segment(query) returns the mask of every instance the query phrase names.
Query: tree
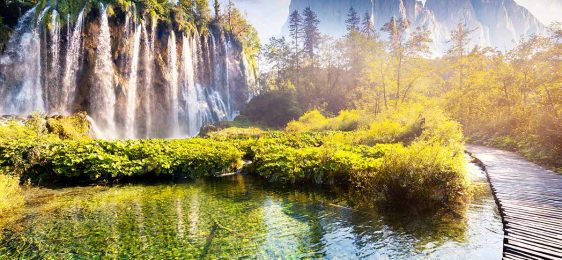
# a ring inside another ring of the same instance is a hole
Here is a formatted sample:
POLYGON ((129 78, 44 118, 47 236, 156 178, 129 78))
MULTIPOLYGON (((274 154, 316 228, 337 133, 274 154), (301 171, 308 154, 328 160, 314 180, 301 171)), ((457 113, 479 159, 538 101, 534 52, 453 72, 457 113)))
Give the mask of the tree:
MULTIPOLYGON (((395 97, 397 101, 400 97, 401 85, 401 75, 404 58, 405 49, 406 33, 407 28, 403 21, 397 21, 393 16, 390 21, 383 26, 382 30, 389 34, 389 41, 390 53, 394 58, 396 62, 396 93, 395 97)), ((398 102, 395 103, 398 105, 398 102)))
POLYGON ((321 35, 318 26, 320 22, 317 17, 316 13, 314 13, 308 6, 304 11, 304 51, 312 61, 314 63, 315 54, 315 50, 317 50, 319 46, 320 42, 321 35))
POLYGON ((297 81, 297 84, 299 80, 300 60, 301 47, 301 43, 303 36, 304 31, 303 28, 303 19, 297 9, 290 14, 289 19, 289 28, 290 36, 292 41, 293 53, 293 59, 294 61, 297 81))
POLYGON ((219 19, 220 17, 220 4, 219 0, 214 0, 214 7, 215 15, 215 19, 219 19))
POLYGON ((368 38, 374 38, 376 34, 376 30, 373 17, 367 12, 365 12, 362 22, 361 27, 361 33, 362 33, 368 38))
POLYGON ((234 8, 235 10, 234 3, 231 1, 233 0, 229 0, 228 2, 227 9, 227 15, 229 23, 229 25, 232 29, 232 13, 234 8))
POLYGON ((346 23, 346 28, 349 36, 352 33, 360 31, 359 30, 359 26, 361 22, 361 21, 357 13, 353 7, 350 7, 350 8, 348 12, 346 23))
POLYGON ((457 64, 458 70, 459 84, 459 88, 464 89, 464 77, 465 79, 464 70, 464 60, 467 49, 471 39, 470 34, 476 29, 469 30, 464 22, 459 22, 455 30, 451 31, 449 43, 451 43, 451 49, 447 50, 447 54, 455 60, 457 64))
POLYGON ((290 49, 289 45, 284 37, 278 38, 272 37, 266 45, 264 46, 263 51, 264 58, 266 59, 266 62, 272 66, 272 68, 276 74, 276 82, 281 82, 285 80, 285 71, 289 68, 290 64, 289 58, 290 54, 290 49))
POLYGON ((209 8, 209 4, 207 0, 195 0, 196 14, 199 20, 200 24, 204 24, 208 23, 211 19, 210 20, 211 13, 209 8))
POLYGON ((405 45, 404 52, 404 57, 406 58, 408 69, 405 81, 406 83, 401 98, 401 102, 404 102, 407 98, 416 81, 420 80, 423 77, 429 72, 426 60, 424 58, 431 53, 429 45, 432 41, 430 38, 430 32, 419 27, 417 27, 411 34, 405 45))

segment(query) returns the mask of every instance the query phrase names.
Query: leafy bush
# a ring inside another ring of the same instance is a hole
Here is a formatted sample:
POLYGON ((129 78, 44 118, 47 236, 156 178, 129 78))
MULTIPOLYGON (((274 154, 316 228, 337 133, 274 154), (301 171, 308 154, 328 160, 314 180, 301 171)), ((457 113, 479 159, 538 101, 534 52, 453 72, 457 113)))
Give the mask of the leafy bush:
POLYGON ((86 113, 79 113, 69 116, 59 116, 48 118, 46 123, 46 127, 49 133, 57 135, 62 139, 77 139, 88 138, 89 127, 89 123, 87 119, 86 113))
POLYGON ((355 186, 373 194, 383 195, 386 200, 403 203, 410 203, 414 205, 425 204, 432 206, 444 202, 457 201, 465 197, 469 182, 466 175, 464 153, 456 147, 448 147, 433 143, 421 142, 416 142, 407 147, 396 147, 386 153, 377 171, 359 175, 354 175, 352 181, 355 186))
POLYGON ((376 152, 359 151, 374 149, 369 147, 352 148, 351 146, 328 146, 297 148, 281 144, 273 144, 276 142, 258 142, 253 149, 255 155, 254 160, 256 174, 265 178, 273 182, 288 183, 294 183, 311 182, 319 184, 331 184, 340 183, 347 184, 351 175, 357 172, 369 171, 373 171, 379 166, 380 161, 376 155, 382 156, 379 150, 376 152))
POLYGON ((4 175, 0 172, 0 215, 5 215, 12 210, 17 208, 23 205, 24 199, 21 193, 21 189, 19 185, 19 180, 16 176, 4 175))
POLYGON ((259 124, 269 127, 282 127, 290 121, 299 117, 302 113, 297 103, 297 101, 293 92, 286 90, 288 91, 276 91, 268 92, 253 98, 240 113, 245 116, 250 120, 259 124))
POLYGON ((175 176, 186 176, 192 178, 217 175, 237 169, 241 164, 240 160, 242 153, 232 145, 225 143, 209 140, 196 139, 182 140, 157 140, 113 141, 70 141, 52 145, 46 152, 45 163, 40 166, 46 170, 50 170, 57 176, 82 180, 91 180, 95 181, 120 179, 126 177, 143 176, 141 177, 162 175, 175 176))
POLYGON ((366 127, 372 119, 370 115, 367 112, 358 110, 341 110, 337 117, 327 118, 318 110, 312 110, 303 115, 298 120, 289 122, 287 125, 286 130, 292 132, 323 131, 321 130, 351 131, 358 130, 366 127))
MULTIPOLYGON (((266 131, 255 128, 242 128, 232 127, 208 133, 206 138, 196 138, 180 140, 147 140, 109 141, 95 140, 49 127, 42 130, 40 117, 31 119, 24 125, 10 122, 12 127, 0 127, 0 136, 9 137, 0 141, 0 167, 6 171, 31 179, 89 182, 110 181, 141 177, 184 176, 195 178, 230 172, 240 167, 242 158, 253 161, 252 165, 248 168, 251 173, 273 182, 285 184, 310 183, 346 187, 363 194, 370 194, 369 198, 380 198, 392 202, 416 203, 423 207, 459 200, 469 187, 464 170, 463 136, 457 123, 450 120, 438 111, 422 111, 412 108, 399 113, 382 114, 370 124, 358 116, 358 111, 343 112, 336 118, 326 118, 318 111, 309 112, 300 119, 290 124, 288 128, 294 127, 295 131, 266 131), (359 128, 354 131, 342 131, 353 128, 359 128)), ((60 118, 58 125, 73 126, 68 119, 60 118)), ((83 129, 78 126, 69 129, 83 129)))

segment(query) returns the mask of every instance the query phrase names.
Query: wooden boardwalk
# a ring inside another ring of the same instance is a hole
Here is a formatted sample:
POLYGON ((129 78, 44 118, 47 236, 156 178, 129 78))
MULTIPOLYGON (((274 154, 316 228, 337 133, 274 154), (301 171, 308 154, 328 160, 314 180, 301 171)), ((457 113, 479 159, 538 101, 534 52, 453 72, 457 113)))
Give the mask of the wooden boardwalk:
POLYGON ((504 228, 504 240, 503 259, 562 259, 562 175, 544 169, 513 153, 485 147, 469 145, 467 148, 484 166, 502 217, 504 228))

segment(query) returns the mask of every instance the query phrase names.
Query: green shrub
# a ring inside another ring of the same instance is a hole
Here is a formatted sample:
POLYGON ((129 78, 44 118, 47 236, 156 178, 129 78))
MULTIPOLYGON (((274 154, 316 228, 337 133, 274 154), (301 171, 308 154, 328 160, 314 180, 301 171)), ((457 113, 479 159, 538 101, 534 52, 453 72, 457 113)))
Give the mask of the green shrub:
POLYGON ((59 116, 48 118, 46 123, 46 127, 50 134, 51 133, 57 135, 62 139, 79 139, 88 138, 89 128, 89 123, 87 117, 85 113, 78 113, 71 116, 59 116))
POLYGON ((93 140, 84 135, 86 127, 80 117, 72 119, 59 118, 51 125, 47 119, 46 130, 42 130, 40 117, 33 117, 26 125, 10 122, 8 126, 0 127, 0 136, 7 138, 0 140, 0 166, 4 171, 35 180, 59 180, 77 182, 88 182, 111 181, 142 177, 182 176, 193 178, 217 175, 239 169, 242 158, 253 161, 249 169, 251 173, 273 182, 285 184, 306 183, 343 187, 368 195, 373 201, 380 198, 390 202, 411 203, 424 207, 460 200, 469 188, 464 169, 463 137, 458 124, 450 120, 437 110, 421 110, 416 106, 382 114, 370 122, 358 117, 359 111, 344 111, 334 118, 326 118, 318 111, 312 111, 288 125, 288 131, 264 131, 257 128, 227 128, 207 134, 207 138, 197 138, 178 140, 145 140, 111 141, 93 140))
POLYGON ((207 137, 216 140, 220 140, 224 141, 229 140, 243 139, 252 138, 257 138, 268 133, 258 128, 246 128, 230 127, 219 131, 207 133, 207 137))
POLYGON ((8 175, 4 175, 0 170, 0 216, 5 216, 11 211, 20 207, 24 204, 24 200, 19 183, 19 177, 8 175))
POLYGON ((323 130, 346 131, 352 131, 364 128, 373 120, 369 114, 365 111, 355 110, 341 110, 337 117, 327 118, 318 110, 312 110, 303 115, 298 120, 289 122, 286 127, 286 131, 293 132, 321 131, 323 130))
POLYGON ((45 166, 57 176, 82 180, 111 180, 137 176, 155 176, 162 175, 175 176, 179 175, 193 178, 216 175, 235 170, 241 165, 240 159, 243 154, 231 144, 204 139, 169 140, 153 140, 115 141, 70 141, 57 144, 50 147, 47 156, 45 166))
POLYGON ((252 98, 250 101, 240 113, 245 116, 251 121, 267 127, 277 128, 285 126, 288 122, 297 118, 303 114, 299 107, 294 92, 290 91, 270 91, 252 98))
POLYGON ((368 174, 358 175, 352 181, 355 186, 367 192, 384 196, 385 200, 403 203, 409 203, 413 205, 421 205, 434 206, 445 202, 458 201, 466 197, 469 183, 465 170, 464 152, 453 146, 449 147, 425 142, 416 142, 407 147, 397 147, 386 153, 377 171, 368 174))

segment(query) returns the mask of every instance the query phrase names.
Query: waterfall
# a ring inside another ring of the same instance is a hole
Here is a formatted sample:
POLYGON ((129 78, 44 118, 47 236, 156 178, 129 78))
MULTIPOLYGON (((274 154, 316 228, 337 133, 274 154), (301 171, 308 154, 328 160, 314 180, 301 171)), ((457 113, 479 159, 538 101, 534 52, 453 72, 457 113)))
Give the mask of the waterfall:
POLYGON ((131 62, 129 74, 129 78, 126 95, 127 99, 127 103, 125 125, 125 137, 130 138, 136 138, 136 129, 135 125, 136 121, 137 93, 139 56, 141 33, 141 26, 137 25, 135 29, 132 48, 131 49, 130 60, 131 62))
POLYGON ((36 27, 38 27, 42 21, 42 20, 50 8, 51 7, 47 5, 41 12, 37 19, 36 24, 35 28, 36 27))
MULTIPOLYGON (((213 67, 210 66, 212 74, 212 82, 211 84, 212 88, 208 89, 208 95, 211 108, 215 116, 216 120, 222 121, 225 120, 229 120, 230 116, 228 105, 224 101, 222 92, 229 92, 227 91, 220 91, 226 89, 225 83, 221 80, 221 76, 225 67, 220 65, 221 64, 217 56, 221 56, 220 55, 217 50, 217 45, 215 37, 213 33, 211 33, 210 41, 212 49, 211 48, 212 52, 207 52, 210 57, 212 53, 212 60, 209 56, 208 61, 210 65, 212 61, 213 67)), ((224 54, 226 59, 226 51, 224 54)), ((226 60, 222 60, 225 62, 226 66, 226 60)), ((228 93, 225 95, 228 96, 228 93)))
POLYGON ((81 34, 82 32, 84 9, 82 9, 77 18, 75 26, 68 43, 63 81, 63 92, 64 94, 63 105, 65 108, 64 112, 69 113, 73 112, 73 105, 75 96, 76 88, 76 83, 77 75, 79 64, 79 60, 81 52, 82 36, 81 34))
POLYGON ((111 37, 108 20, 107 7, 105 7, 101 4, 100 32, 97 39, 97 44, 95 64, 95 82, 90 94, 92 98, 91 113, 98 126, 102 127, 107 138, 113 138, 117 137, 115 133, 115 106, 116 100, 113 79, 114 72, 113 69, 113 62, 111 54, 111 37))
POLYGON ((230 66, 229 57, 229 50, 230 40, 226 34, 224 36, 224 41, 223 45, 224 49, 224 76, 225 80, 224 80, 226 96, 227 96, 227 108, 229 120, 233 120, 233 113, 231 105, 230 81, 229 76, 229 70, 230 66))
MULTIPOLYGON (((143 91, 143 110, 145 117, 145 137, 151 137, 152 113, 153 109, 151 106, 152 94, 153 90, 152 85, 152 77, 153 57, 154 49, 153 35, 149 36, 146 28, 146 24, 143 23, 143 55, 144 60, 143 63, 144 76, 143 77, 144 86, 143 91)), ((153 31, 155 30, 153 26, 153 31)))
POLYGON ((185 35, 183 41, 183 46, 182 51, 184 71, 184 89, 185 101, 186 99, 184 110, 187 116, 187 132, 189 136, 197 135, 201 126, 198 119, 199 109, 199 104, 197 99, 197 95, 195 87, 194 71, 193 60, 193 40, 189 40, 185 35))
POLYGON ((253 71, 244 52, 241 52, 241 57, 242 75, 244 78, 245 83, 250 90, 249 93, 248 91, 249 97, 247 98, 251 99, 253 92, 257 86, 256 85, 256 80, 257 76, 255 75, 255 71, 253 71))
POLYGON ((59 83, 60 73, 60 24, 58 12, 54 9, 51 14, 51 28, 50 32, 51 42, 51 54, 50 77, 50 81, 49 85, 47 89, 47 96, 46 100, 51 105, 48 109, 52 109, 52 104, 57 104, 59 101, 58 97, 60 93, 57 88, 59 83))
POLYGON ((24 14, 19 20, 14 32, 13 36, 8 43, 5 53, 0 59, 0 66, 9 68, 4 73, 6 78, 3 82, 0 74, 0 82, 3 86, 0 92, 0 111, 4 114, 27 114, 38 111, 42 113, 45 109, 42 95, 41 80, 41 41, 39 33, 39 29, 34 22, 33 16, 36 12, 37 5, 24 14))
POLYGON ((48 5, 40 11, 38 5, 29 10, 20 18, 0 58, 0 114, 28 115, 34 112, 59 113, 67 114, 85 110, 97 138, 127 138, 176 137, 195 136, 204 124, 233 118, 233 109, 240 107, 240 100, 231 93, 245 93, 247 85, 232 83, 241 80, 251 83, 254 75, 239 46, 232 42, 227 33, 210 26, 204 37, 196 29, 192 34, 183 32, 179 39, 175 38, 178 31, 170 30, 167 38, 165 30, 160 32, 157 19, 149 16, 139 17, 135 6, 123 11, 125 17, 109 17, 109 4, 100 4, 94 15, 90 16, 91 6, 71 15, 61 9, 48 5), (61 21, 67 19, 66 25, 61 21))
POLYGON ((178 117, 179 113, 178 102, 178 81, 177 58, 177 54, 176 39, 174 31, 171 31, 168 41, 168 59, 169 81, 169 104, 170 108, 169 113, 170 118, 171 136, 176 138, 179 134, 179 130, 178 117))

